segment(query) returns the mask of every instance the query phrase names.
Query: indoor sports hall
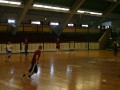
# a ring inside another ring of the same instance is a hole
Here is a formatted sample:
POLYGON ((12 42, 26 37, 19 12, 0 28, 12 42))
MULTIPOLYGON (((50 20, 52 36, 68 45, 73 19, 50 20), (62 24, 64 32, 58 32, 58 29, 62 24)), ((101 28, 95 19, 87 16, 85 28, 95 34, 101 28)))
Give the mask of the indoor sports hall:
POLYGON ((0 0, 0 90, 120 90, 120 0, 0 0))

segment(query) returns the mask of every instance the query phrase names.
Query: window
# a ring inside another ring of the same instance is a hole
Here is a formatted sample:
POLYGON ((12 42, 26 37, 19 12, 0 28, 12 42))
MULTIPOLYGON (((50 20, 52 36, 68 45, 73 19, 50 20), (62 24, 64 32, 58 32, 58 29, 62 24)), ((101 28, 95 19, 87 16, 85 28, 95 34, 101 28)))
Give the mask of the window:
POLYGON ((39 21, 31 21, 31 24, 35 24, 40 25, 42 23, 39 21))
POLYGON ((88 25, 86 24, 82 24, 82 27, 88 27, 88 25))
POLYGON ((13 19, 8 19, 8 23, 15 23, 15 20, 13 19))
POLYGON ((50 25, 58 26, 60 24, 57 22, 50 22, 50 25))
POLYGON ((73 27, 75 25, 73 23, 69 23, 68 26, 73 27))

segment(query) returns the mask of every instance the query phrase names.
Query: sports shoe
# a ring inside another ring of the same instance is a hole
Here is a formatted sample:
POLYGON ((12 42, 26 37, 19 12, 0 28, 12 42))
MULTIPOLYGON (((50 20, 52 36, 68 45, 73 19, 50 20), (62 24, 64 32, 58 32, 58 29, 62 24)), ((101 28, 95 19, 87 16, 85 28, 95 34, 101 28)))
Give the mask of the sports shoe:
POLYGON ((28 75, 28 78, 31 79, 31 75, 28 75))
POLYGON ((5 60, 5 62, 9 62, 9 60, 5 60))
POLYGON ((23 74, 22 77, 26 76, 27 75, 23 74))

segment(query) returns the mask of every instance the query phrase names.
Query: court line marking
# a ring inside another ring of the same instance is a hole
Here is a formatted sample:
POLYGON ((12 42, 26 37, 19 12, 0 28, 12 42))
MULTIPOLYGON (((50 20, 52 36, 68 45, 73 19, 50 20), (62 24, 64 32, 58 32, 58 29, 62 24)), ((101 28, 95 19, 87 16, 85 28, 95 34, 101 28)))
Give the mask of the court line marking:
POLYGON ((21 86, 11 83, 8 82, 3 80, 0 80, 0 83, 10 87, 15 88, 20 90, 24 90, 23 89, 21 86))
POLYGON ((75 65, 69 65, 67 66, 74 67, 81 67, 83 66, 75 65))

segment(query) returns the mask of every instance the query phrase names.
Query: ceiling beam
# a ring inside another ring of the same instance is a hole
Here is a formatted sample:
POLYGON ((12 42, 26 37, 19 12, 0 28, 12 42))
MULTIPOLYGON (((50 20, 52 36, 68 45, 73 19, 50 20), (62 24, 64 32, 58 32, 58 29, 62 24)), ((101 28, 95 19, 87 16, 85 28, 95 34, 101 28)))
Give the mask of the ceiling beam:
POLYGON ((120 4, 120 1, 118 0, 105 0, 107 1, 120 4))
POLYGON ((19 18, 16 24, 17 27, 20 25, 26 14, 29 9, 31 8, 33 0, 27 0, 29 1, 25 3, 27 4, 25 4, 22 12, 20 16, 21 17, 17 17, 19 18))
POLYGON ((62 29, 63 30, 66 26, 70 20, 73 16, 75 14, 76 14, 77 11, 84 2, 86 0, 77 0, 73 5, 70 10, 70 13, 66 14, 66 18, 64 19, 63 20, 64 23, 63 23, 61 27, 62 29))
POLYGON ((111 13, 119 4, 117 3, 112 3, 103 13, 104 17, 105 16, 111 13))
POLYGON ((112 3, 103 13, 102 19, 101 19, 99 23, 100 25, 103 21, 104 23, 104 21, 108 16, 109 15, 110 15, 113 10, 120 4, 117 3, 112 3))

